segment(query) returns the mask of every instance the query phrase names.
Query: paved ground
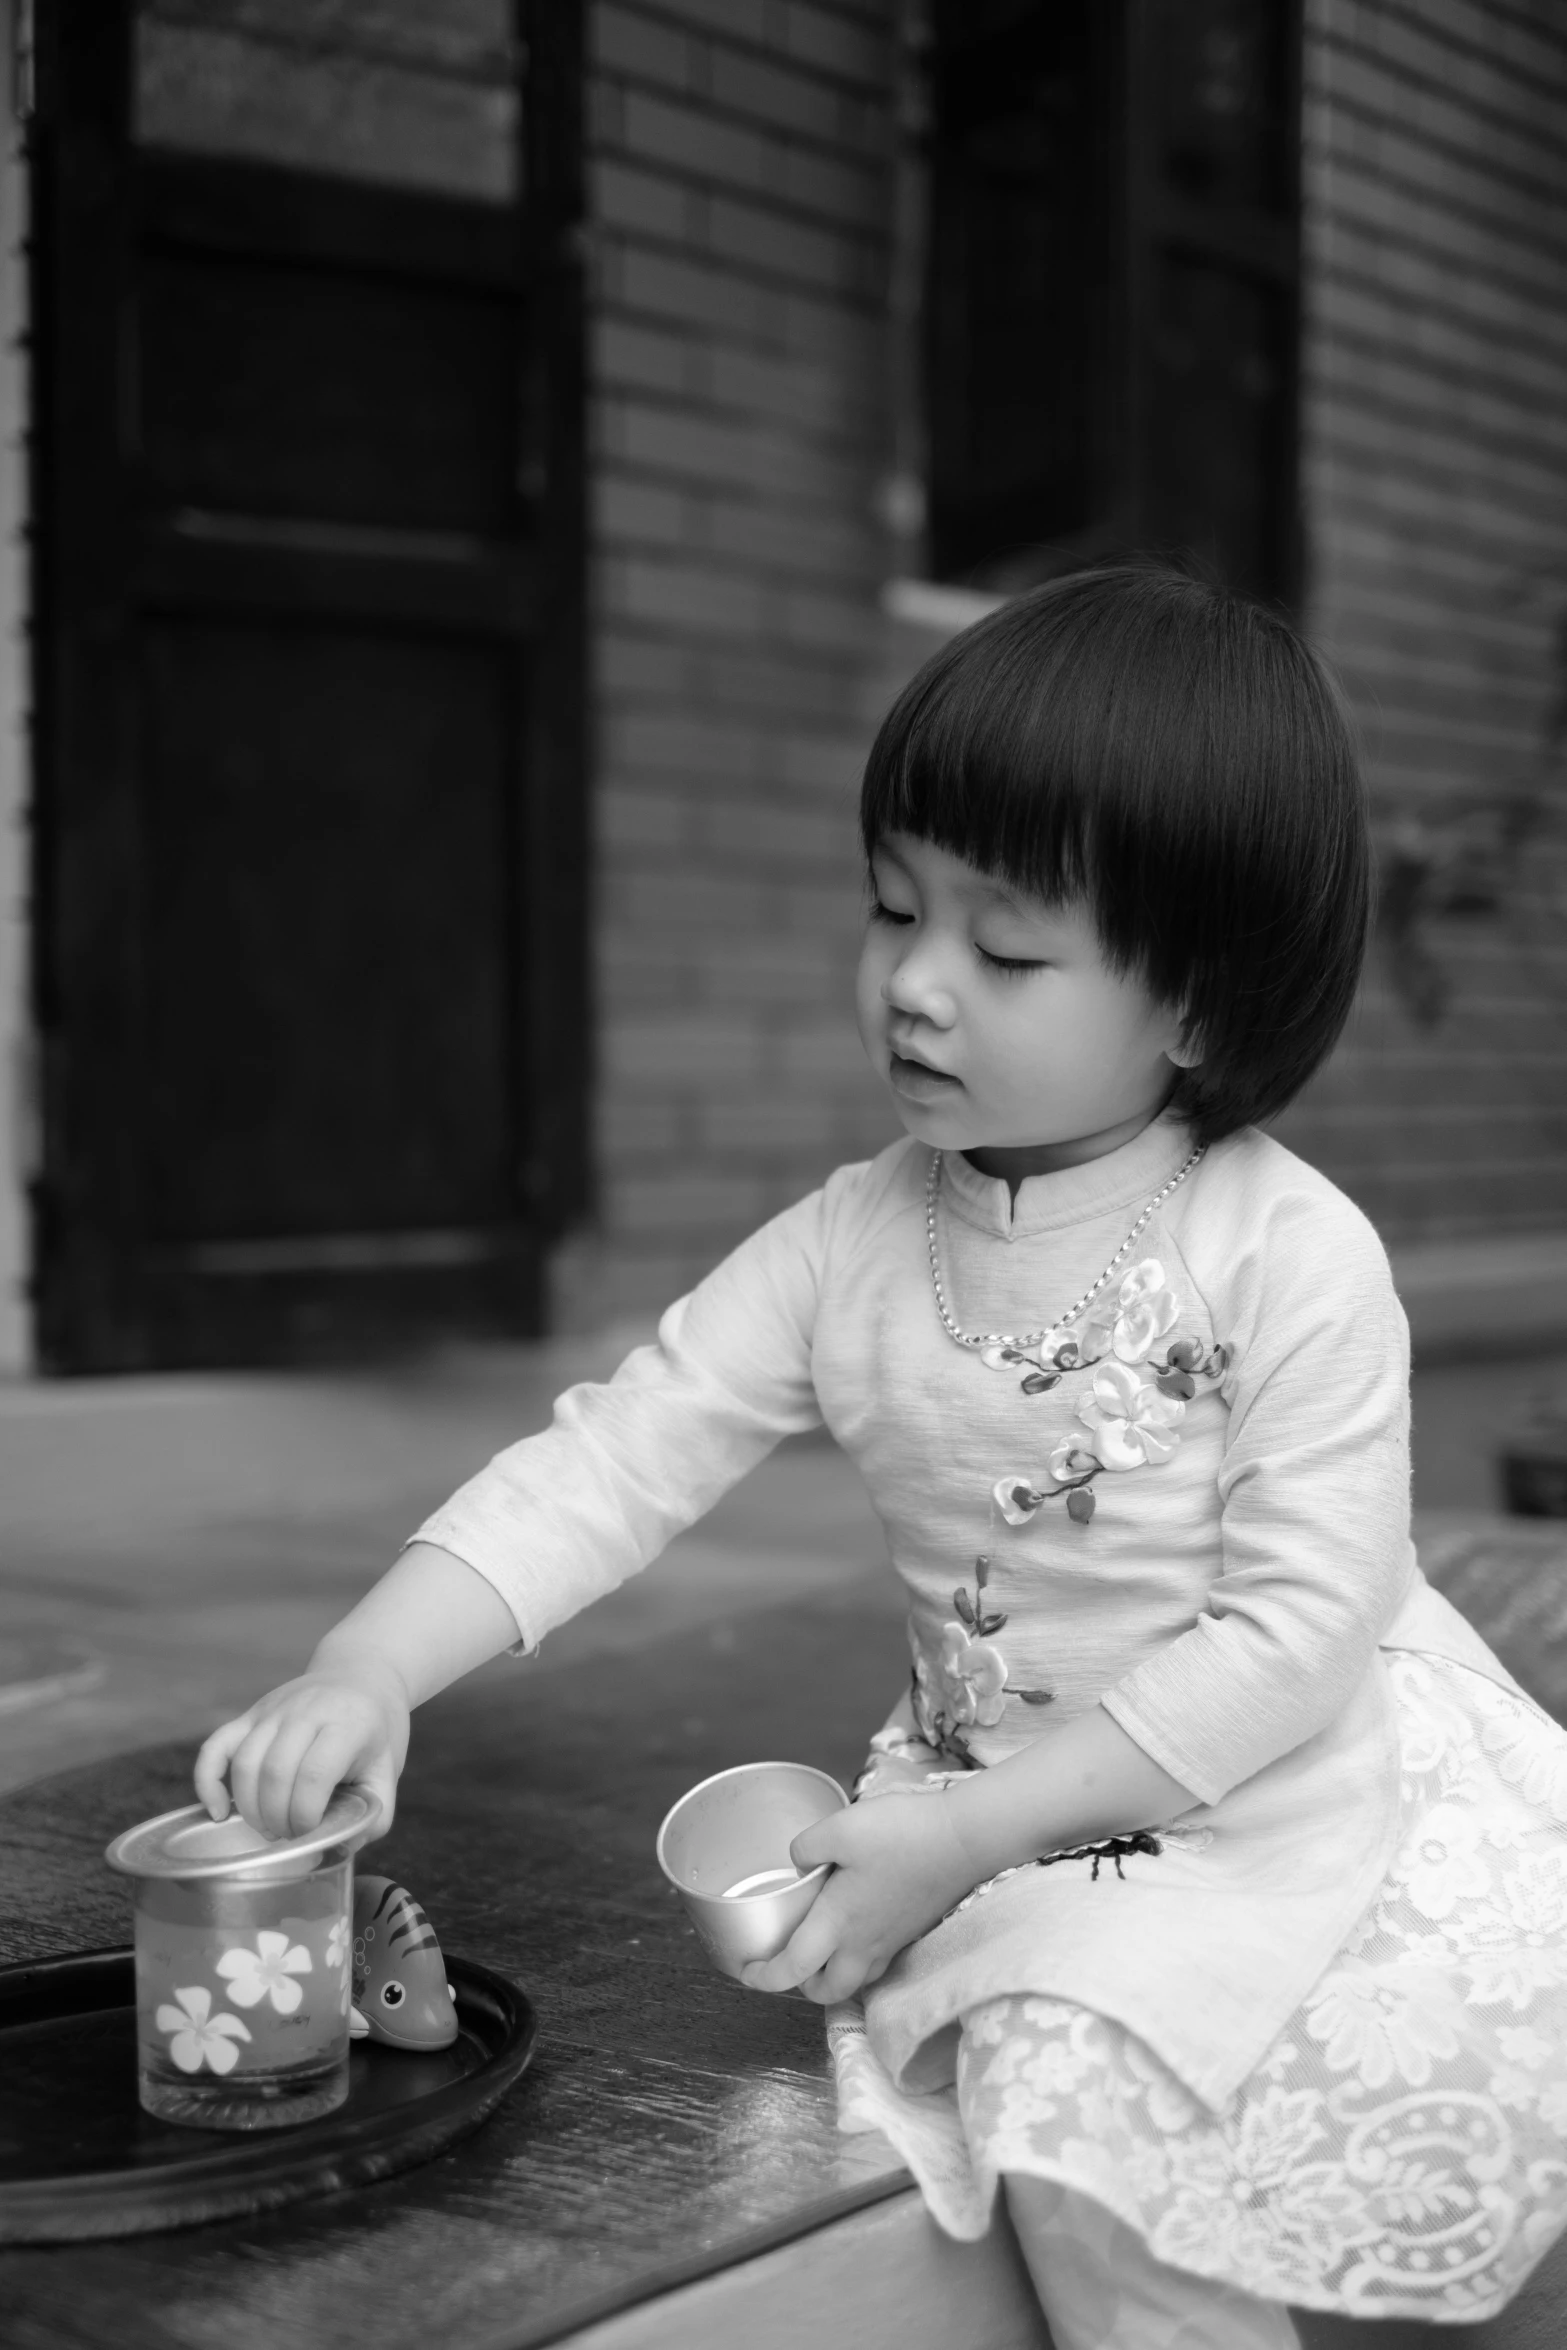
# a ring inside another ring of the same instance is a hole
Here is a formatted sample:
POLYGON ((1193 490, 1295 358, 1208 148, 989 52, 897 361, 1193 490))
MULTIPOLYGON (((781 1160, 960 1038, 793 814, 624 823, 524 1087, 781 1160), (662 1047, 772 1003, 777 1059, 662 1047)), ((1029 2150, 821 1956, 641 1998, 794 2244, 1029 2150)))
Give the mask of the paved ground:
MULTIPOLYGON (((501 1445, 545 1422, 553 1393, 571 1377, 600 1374, 614 1358, 602 1350, 515 1347, 460 1351, 375 1375, 167 1378, 0 1386, 0 1786, 164 1738, 192 1738, 302 1662, 319 1634, 378 1572, 425 1510, 501 1445)), ((525 1676, 794 1593, 860 1585, 896 1604, 878 1530, 853 1470, 828 1442, 785 1446, 649 1573, 553 1638, 537 1662, 486 1668, 525 1676)), ((1416 1379, 1416 1498, 1424 1544, 1433 1560, 1450 1554, 1494 1511, 1493 1453, 1542 1386, 1567 1381, 1567 1362, 1525 1361, 1429 1370, 1416 1379)), ((1514 1528, 1541 1576, 1567 1583, 1567 1528, 1514 1528)))

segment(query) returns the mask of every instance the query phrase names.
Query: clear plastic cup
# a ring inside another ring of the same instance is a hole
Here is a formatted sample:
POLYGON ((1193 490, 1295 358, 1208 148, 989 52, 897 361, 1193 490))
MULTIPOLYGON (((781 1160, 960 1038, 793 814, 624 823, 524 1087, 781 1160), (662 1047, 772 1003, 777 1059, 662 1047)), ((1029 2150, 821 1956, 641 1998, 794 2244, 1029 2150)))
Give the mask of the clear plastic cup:
POLYGON ((335 2109, 347 2098, 352 1954, 353 1851, 374 1829, 379 1806, 357 1790, 337 1795, 319 1829, 307 1837, 268 1842, 236 1816, 216 1824, 198 1804, 144 1823, 117 1839, 106 1854, 111 1866, 134 1878, 139 2095, 143 2109, 167 2121, 217 2129, 262 2130, 312 2120, 335 2109))

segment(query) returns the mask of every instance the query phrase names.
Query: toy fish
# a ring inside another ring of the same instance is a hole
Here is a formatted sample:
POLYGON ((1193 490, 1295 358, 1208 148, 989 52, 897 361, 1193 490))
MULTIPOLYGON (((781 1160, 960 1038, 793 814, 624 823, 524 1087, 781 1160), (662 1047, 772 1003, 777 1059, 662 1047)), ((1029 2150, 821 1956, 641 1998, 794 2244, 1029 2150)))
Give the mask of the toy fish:
POLYGON ((401 2049, 425 2052, 445 2047, 457 2039, 459 2024, 438 1941, 420 1905, 403 1887, 382 1876, 356 1876, 354 1893, 351 2033, 401 2049))

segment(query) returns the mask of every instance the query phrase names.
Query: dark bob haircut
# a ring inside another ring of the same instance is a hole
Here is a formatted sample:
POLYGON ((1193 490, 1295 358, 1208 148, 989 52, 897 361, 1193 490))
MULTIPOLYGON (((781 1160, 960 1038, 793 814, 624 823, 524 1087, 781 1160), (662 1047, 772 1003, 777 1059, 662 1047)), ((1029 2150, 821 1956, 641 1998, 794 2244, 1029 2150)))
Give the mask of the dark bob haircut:
POLYGON ((1141 979, 1158 1000, 1181 1008, 1202 1056, 1172 1097, 1205 1142, 1279 1113, 1326 1058, 1350 1011, 1365 950, 1371 895, 1371 856, 1364 792, 1350 729, 1328 674, 1286 621, 1247 599, 1174 572, 1138 566, 1080 572, 1016 598, 945 646, 904 689, 878 733, 865 773, 860 821, 867 856, 892 832, 910 833, 1050 902, 1084 901, 1112 968, 1141 979))

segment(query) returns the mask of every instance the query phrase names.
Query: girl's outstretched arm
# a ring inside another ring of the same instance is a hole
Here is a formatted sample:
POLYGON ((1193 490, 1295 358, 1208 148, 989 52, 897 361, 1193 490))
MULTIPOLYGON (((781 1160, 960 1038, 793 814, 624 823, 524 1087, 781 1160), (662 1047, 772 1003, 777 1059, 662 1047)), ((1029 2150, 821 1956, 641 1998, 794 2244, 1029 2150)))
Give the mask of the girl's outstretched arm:
POLYGON ((785 1950, 771 1961, 749 1966, 742 1978, 753 1988, 776 1991, 799 1987, 828 2005, 879 1978, 899 1950, 938 1921, 965 1893, 1005 1869, 1056 1852, 1167 1823, 1199 1800, 1161 1768, 1098 1706, 994 1766, 951 1782, 938 1794, 890 1794, 831 1815, 795 1840, 790 1855, 800 1869, 831 1863, 835 1870, 785 1950))
POLYGON ((404 1551, 387 1574, 319 1644, 304 1674, 275 1689, 208 1737, 197 1758, 195 1790, 216 1820, 226 1817, 232 1804, 253 1827, 272 1837, 304 1833, 318 1825, 335 1787, 346 1780, 374 1795, 382 1805, 382 1829, 390 1824, 414 1706, 519 1639, 511 1609, 484 1577, 446 1550, 418 1542, 404 1551))
POLYGON ((198 1759, 197 1791, 217 1817, 234 1805, 255 1826, 274 1836, 316 1825, 335 1784, 347 1779, 377 1794, 389 1822, 413 1705, 497 1652, 524 1643, 531 1650, 556 1626, 648 1564, 784 1437, 821 1426, 810 1366, 816 1302, 830 1245, 846 1217, 850 1251, 865 1216, 882 1213, 889 1166, 849 1168, 755 1234, 661 1319, 657 1344, 635 1349, 610 1382, 574 1386, 558 1399, 551 1427, 507 1448, 434 1514, 383 1581, 322 1641, 307 1671, 213 1734, 198 1759))

